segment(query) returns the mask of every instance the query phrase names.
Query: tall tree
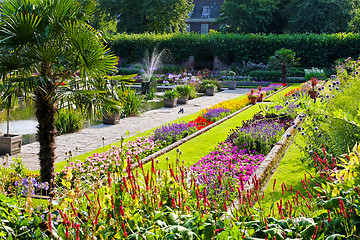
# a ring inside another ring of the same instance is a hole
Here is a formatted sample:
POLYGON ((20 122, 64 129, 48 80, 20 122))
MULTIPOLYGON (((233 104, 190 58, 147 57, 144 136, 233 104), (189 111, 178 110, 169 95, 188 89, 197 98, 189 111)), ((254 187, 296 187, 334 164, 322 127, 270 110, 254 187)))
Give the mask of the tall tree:
POLYGON ((102 102, 106 101, 103 90, 105 85, 103 77, 107 72, 115 70, 116 58, 104 46, 100 34, 86 23, 90 15, 94 12, 95 2, 91 0, 3 0, 1 5, 0 40, 1 45, 0 60, 0 71, 3 83, 9 88, 4 94, 4 98, 13 92, 21 90, 25 96, 34 97, 35 101, 36 115, 39 124, 37 138, 40 144, 39 156, 41 180, 51 184, 54 177, 55 143, 56 129, 54 123, 54 118, 58 105, 65 104, 70 107, 75 106, 81 109, 86 109, 90 112, 99 110, 102 102))
POLYGON ((348 24, 352 17, 352 12, 355 5, 356 0, 297 0, 292 4, 291 11, 293 14, 290 20, 290 26, 292 32, 301 32, 324 33, 330 33, 346 31, 348 27, 348 24))
POLYGON ((108 12, 119 21, 118 22, 117 27, 119 32, 136 33, 152 32, 157 33, 163 33, 178 32, 185 29, 185 22, 193 8, 192 0, 145 0, 139 1, 117 0, 110 1, 106 0, 100 0, 100 8, 108 12))
POLYGON ((229 32, 233 32, 254 33, 263 32, 265 33, 272 32, 271 25, 273 21, 273 15, 277 8, 276 3, 272 0, 225 0, 222 6, 221 14, 217 21, 218 23, 223 24, 222 31, 229 32))

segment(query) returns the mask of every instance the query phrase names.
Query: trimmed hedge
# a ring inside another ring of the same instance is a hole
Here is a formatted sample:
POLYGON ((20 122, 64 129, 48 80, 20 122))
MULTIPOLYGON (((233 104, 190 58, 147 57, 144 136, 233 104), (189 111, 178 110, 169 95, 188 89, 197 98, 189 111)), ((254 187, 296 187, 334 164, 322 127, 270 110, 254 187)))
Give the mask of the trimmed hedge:
POLYGON ((258 81, 277 81, 281 78, 281 74, 282 74, 280 70, 265 71, 261 70, 250 71, 249 75, 252 79, 256 79, 258 81))
POLYGON ((286 34, 282 35, 244 34, 222 34, 220 33, 205 35, 191 33, 154 35, 148 34, 122 34, 114 36, 114 39, 109 42, 111 48, 116 55, 130 62, 139 62, 143 57, 147 49, 151 52, 154 47, 160 50, 166 48, 170 50, 174 63, 181 63, 187 61, 190 56, 194 56, 196 61, 213 61, 213 56, 218 56, 220 60, 228 64, 235 62, 239 63, 244 61, 261 62, 268 62, 269 57, 273 55, 276 50, 283 48, 288 48, 294 50, 299 58, 301 66, 306 67, 328 67, 334 64, 335 59, 353 57, 358 58, 360 50, 360 34, 350 33, 322 34, 286 34))

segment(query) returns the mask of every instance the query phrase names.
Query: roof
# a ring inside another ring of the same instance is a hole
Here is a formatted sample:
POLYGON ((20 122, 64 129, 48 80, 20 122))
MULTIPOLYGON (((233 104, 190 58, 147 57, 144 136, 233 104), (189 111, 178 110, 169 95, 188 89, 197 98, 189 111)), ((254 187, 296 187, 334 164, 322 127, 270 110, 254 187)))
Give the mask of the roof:
POLYGON ((214 19, 218 17, 220 13, 221 7, 224 1, 225 0, 194 0, 194 9, 189 19, 187 20, 204 19, 214 19), (210 7, 210 12, 209 16, 204 16, 203 13, 203 7, 205 7, 208 6, 210 7))

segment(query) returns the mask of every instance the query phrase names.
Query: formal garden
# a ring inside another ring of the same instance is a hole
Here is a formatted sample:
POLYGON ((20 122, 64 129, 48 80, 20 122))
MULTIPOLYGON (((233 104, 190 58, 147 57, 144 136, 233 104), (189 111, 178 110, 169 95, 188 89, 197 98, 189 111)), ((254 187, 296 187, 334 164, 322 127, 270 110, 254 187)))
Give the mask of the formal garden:
MULTIPOLYGON (((30 105, 38 122, 36 139, 39 143, 40 171, 30 171, 20 158, 15 158, 9 163, 7 156, 0 167, 0 239, 249 239, 323 239, 360 239, 360 178, 359 174, 360 130, 360 61, 356 58, 359 34, 240 35, 215 33, 206 36, 191 34, 126 34, 118 35, 109 41, 87 23, 96 6, 90 1, 63 0, 53 1, 21 1, 5 0, 2 4, 0 28, 1 115, 5 120, 16 114, 20 101, 30 105), (134 135, 121 137, 120 141, 78 156, 69 155, 68 160, 56 163, 56 136, 77 131, 86 126, 85 119, 91 119, 93 125, 102 120, 108 124, 121 124, 116 120, 140 114, 144 103, 158 97, 165 108, 186 106, 191 98, 210 98, 226 88, 233 89, 245 88, 248 93, 216 104, 192 114, 182 115, 176 120, 134 135), (201 68, 194 61, 204 58, 208 54, 213 69, 201 68), (172 61, 160 57, 164 54, 172 57, 172 61)), ((12 136, 8 131, 3 137, 12 136)))

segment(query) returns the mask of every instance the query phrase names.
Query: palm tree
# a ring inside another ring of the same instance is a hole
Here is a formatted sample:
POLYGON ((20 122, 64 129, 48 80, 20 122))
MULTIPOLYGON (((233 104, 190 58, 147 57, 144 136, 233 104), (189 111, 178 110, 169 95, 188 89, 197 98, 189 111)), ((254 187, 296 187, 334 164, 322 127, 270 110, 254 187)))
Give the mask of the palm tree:
POLYGON ((288 66, 298 64, 298 58, 296 58, 296 54, 293 50, 284 48, 277 50, 274 55, 270 57, 270 63, 281 66, 281 77, 282 83, 286 83, 287 77, 287 70, 288 66))
POLYGON ((24 97, 34 98, 35 104, 35 114, 39 124, 37 138, 40 144, 39 154, 41 181, 52 183, 54 176, 54 163, 56 158, 55 149, 55 139, 57 132, 54 124, 56 109, 66 106, 78 108, 92 114, 100 110, 102 103, 107 99, 106 83, 103 79, 106 74, 114 70, 117 59, 104 45, 101 34, 92 28, 87 22, 95 10, 95 0, 3 0, 0 6, 1 11, 0 34, 0 71, 2 80, 7 89, 3 96, 7 96, 12 90, 21 91, 24 97))

